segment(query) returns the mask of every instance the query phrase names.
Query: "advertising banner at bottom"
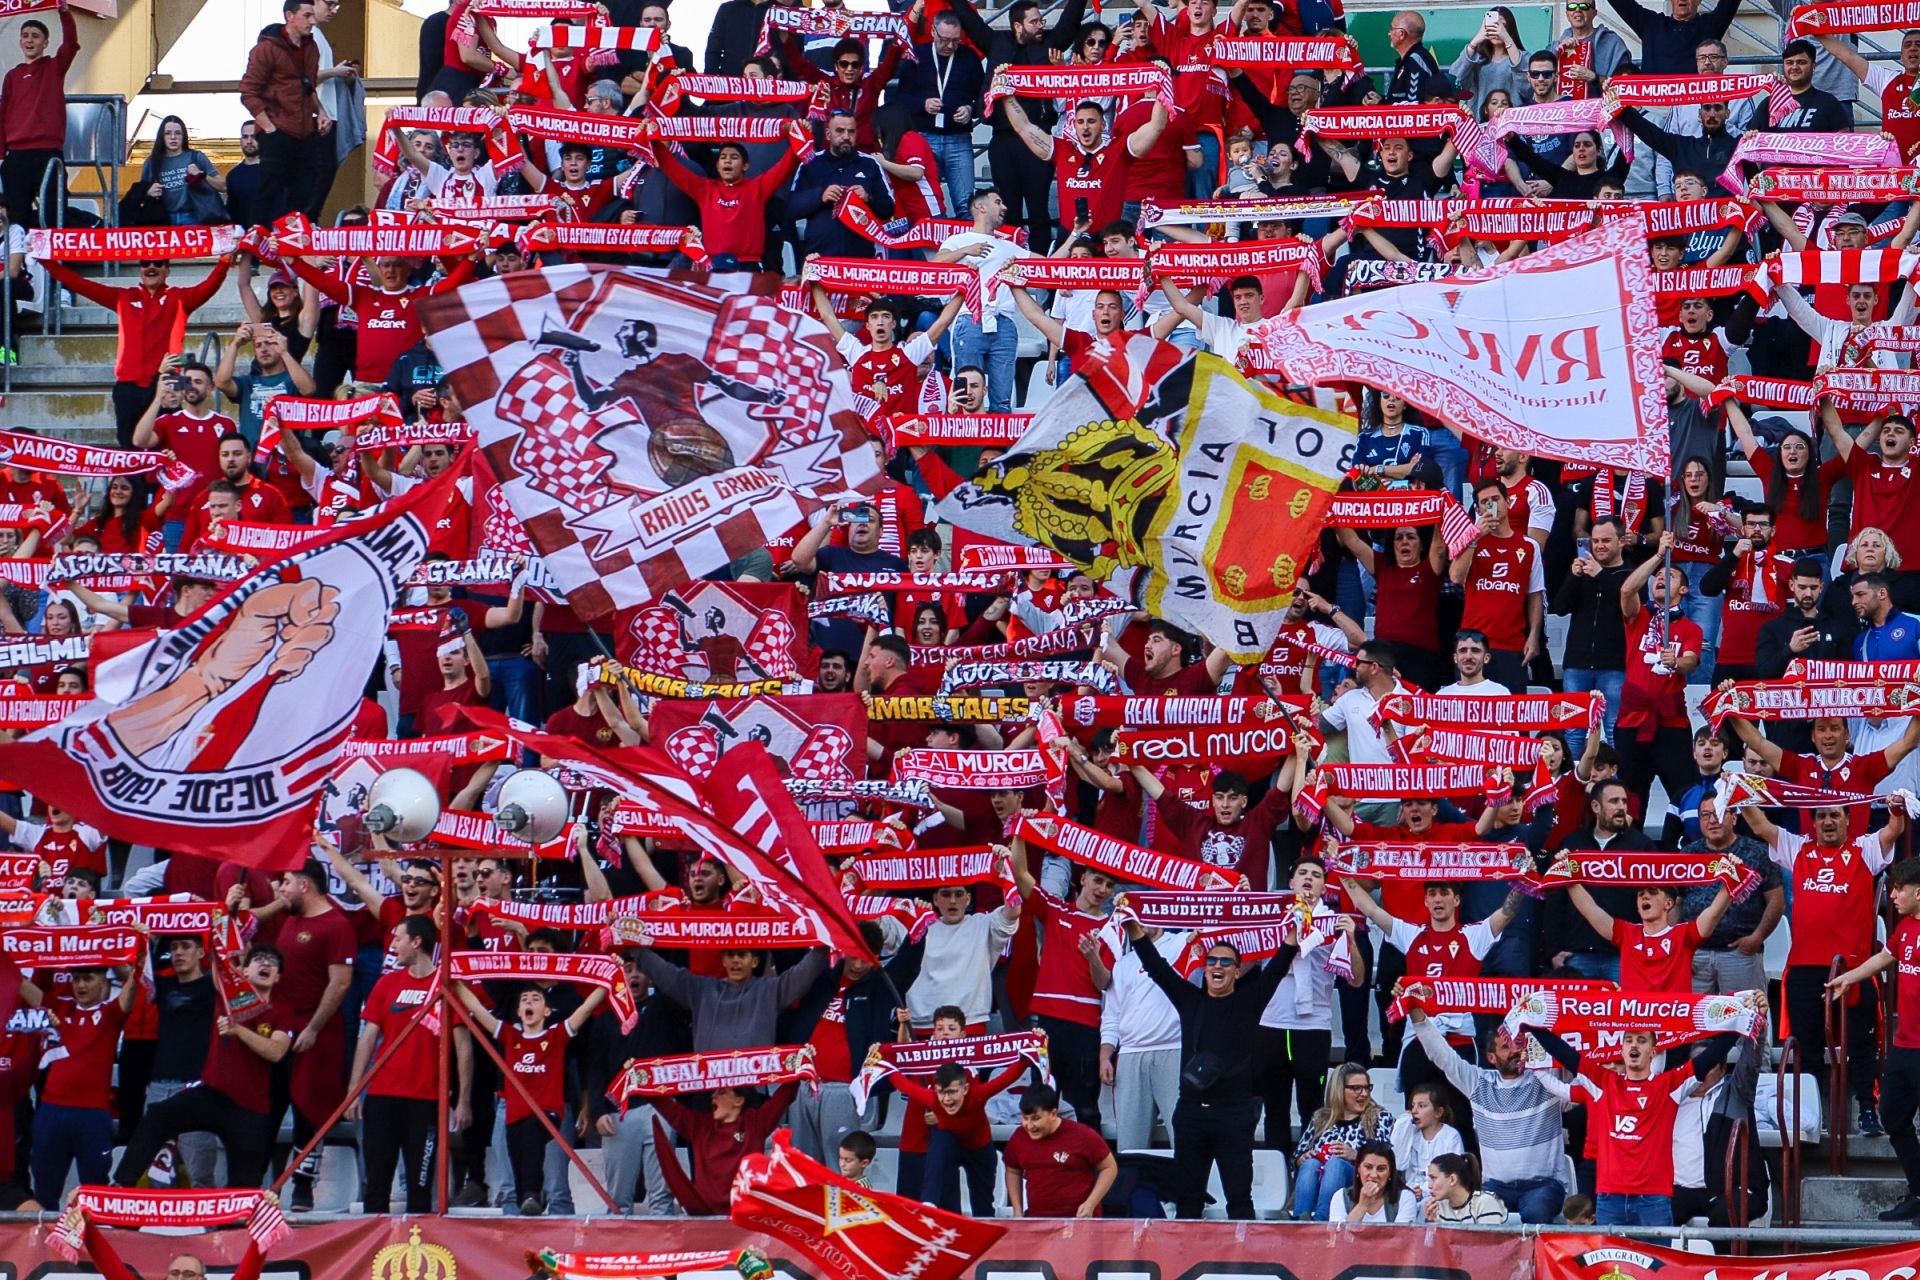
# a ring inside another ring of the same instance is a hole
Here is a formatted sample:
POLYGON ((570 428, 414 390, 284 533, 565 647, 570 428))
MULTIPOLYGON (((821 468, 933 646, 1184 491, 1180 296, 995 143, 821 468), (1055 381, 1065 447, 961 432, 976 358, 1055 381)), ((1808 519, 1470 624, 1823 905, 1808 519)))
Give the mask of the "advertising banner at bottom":
MULTIPOLYGON (((1009 1222, 1007 1235, 975 1265, 968 1280, 1530 1280, 1533 1244, 1519 1237, 1417 1227, 1332 1228, 1317 1224, 1139 1221, 1022 1221, 1009 1222)), ((829 1280, 773 1242, 719 1220, 452 1218, 387 1217, 299 1226, 271 1252, 262 1280, 528 1280, 528 1250, 654 1253, 722 1249, 752 1244, 769 1252, 779 1280, 829 1280)), ((110 1239, 140 1280, 162 1280, 172 1259, 185 1252, 201 1258, 213 1280, 229 1277, 248 1243, 244 1230, 187 1235, 111 1230, 110 1239)), ((52 1218, 39 1225, 0 1225, 0 1280, 77 1280, 97 1274, 90 1265, 66 1263, 47 1248, 52 1218)), ((685 1273, 681 1280, 739 1280, 730 1270, 685 1273)))
POLYGON ((1831 1280, 1842 1276, 1860 1280, 1908 1280, 1920 1266, 1920 1241, 1825 1253, 1787 1254, 1744 1258, 1693 1254, 1631 1240, 1595 1235, 1555 1234, 1535 1237, 1533 1262, 1534 1280, 1753 1280, 1831 1280))

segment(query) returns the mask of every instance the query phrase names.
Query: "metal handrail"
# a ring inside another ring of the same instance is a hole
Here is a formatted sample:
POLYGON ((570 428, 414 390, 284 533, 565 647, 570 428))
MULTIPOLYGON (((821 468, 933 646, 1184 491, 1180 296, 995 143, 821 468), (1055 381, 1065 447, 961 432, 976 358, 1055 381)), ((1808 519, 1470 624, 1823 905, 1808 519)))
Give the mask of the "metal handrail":
MULTIPOLYGON (((57 157, 50 160, 42 178, 37 199, 41 224, 57 230, 65 227, 66 203, 64 196, 66 188, 64 158, 57 157), (63 198, 49 204, 49 183, 57 169, 60 176, 59 188, 63 198)), ((62 332, 63 316, 60 302, 62 291, 56 281, 48 276, 48 298, 42 306, 43 332, 55 336, 62 332)), ((11 374, 7 379, 7 387, 11 389, 11 374)))
MULTIPOLYGON (((1848 1133, 1850 1126, 1850 1114, 1847 1102, 1848 1061, 1844 996, 1828 985, 1823 991, 1823 1013, 1825 1032, 1825 1049, 1829 1080, 1829 1172, 1836 1176, 1845 1176, 1848 1166, 1848 1133)), ((1829 984, 1843 971, 1843 960, 1836 956, 1830 963, 1828 978, 1829 984)))
POLYGON ((1800 1226, 1799 1174, 1801 1137, 1798 1126, 1801 1099, 1800 1072, 1800 1048, 1796 1038, 1788 1037, 1780 1046, 1780 1056, 1776 1069, 1775 1112, 1782 1143, 1779 1226, 1796 1228, 1800 1226), (1792 1081, 1792 1113, 1790 1119, 1786 1110, 1788 1078, 1792 1081))
MULTIPOLYGON (((1735 1120, 1729 1133, 1727 1148, 1723 1161, 1723 1194, 1726 1200, 1727 1221, 1730 1227, 1741 1228, 1748 1226, 1749 1162, 1750 1127, 1745 1120, 1735 1120)), ((1746 1255, 1746 1241, 1737 1241, 1731 1251, 1737 1254, 1746 1255)))

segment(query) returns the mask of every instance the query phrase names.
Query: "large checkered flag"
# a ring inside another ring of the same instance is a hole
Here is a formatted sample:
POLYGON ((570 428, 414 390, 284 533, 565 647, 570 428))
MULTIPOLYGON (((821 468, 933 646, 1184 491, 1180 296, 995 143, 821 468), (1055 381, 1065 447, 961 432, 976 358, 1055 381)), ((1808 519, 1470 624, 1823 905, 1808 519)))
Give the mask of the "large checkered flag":
POLYGON ((852 493, 871 493, 883 478, 868 443, 868 429, 838 353, 819 322, 757 294, 733 294, 657 272, 570 265, 481 281, 423 301, 420 315, 430 343, 449 376, 513 513, 580 616, 592 618, 642 604, 802 528, 827 504, 852 493))

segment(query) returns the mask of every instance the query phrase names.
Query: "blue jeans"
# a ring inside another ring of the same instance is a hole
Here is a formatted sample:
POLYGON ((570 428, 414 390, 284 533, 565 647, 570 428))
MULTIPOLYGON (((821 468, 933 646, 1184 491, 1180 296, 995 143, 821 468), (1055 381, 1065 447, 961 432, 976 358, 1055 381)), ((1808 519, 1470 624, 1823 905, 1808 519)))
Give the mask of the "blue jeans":
POLYGON ((490 703, 496 710, 501 710, 511 717, 532 724, 541 724, 544 718, 540 713, 541 690, 544 675, 530 658, 518 655, 488 657, 487 662, 493 686, 490 703))
POLYGON ((1701 562, 1682 562, 1675 566, 1681 569, 1688 584, 1688 595, 1682 607, 1683 616, 1700 627, 1703 635, 1703 648, 1699 664, 1689 676, 1688 684, 1711 685, 1721 621, 1721 597, 1704 595, 1699 586, 1713 565, 1701 562))
POLYGON ((1596 1223, 1602 1226, 1630 1225, 1645 1226, 1673 1226, 1671 1197, 1660 1195, 1637 1195, 1601 1194, 1596 1197, 1596 1223))
POLYGON ((994 1194, 995 1151, 991 1144, 973 1149, 964 1148, 950 1131, 936 1128, 929 1136, 923 1168, 920 1201, 954 1213, 960 1212, 960 1174, 964 1169, 973 1216, 992 1216, 994 1194))
POLYGON ((922 135, 936 158, 947 195, 947 216, 964 219, 970 216, 969 206, 975 187, 974 153, 970 133, 942 134, 930 132, 922 135))
POLYGON ((1351 619, 1363 620, 1367 617, 1368 605, 1374 593, 1375 579, 1357 560, 1345 558, 1338 564, 1335 596, 1337 607, 1351 619))
POLYGON ((1559 1215, 1567 1193, 1562 1183, 1556 1179, 1543 1178, 1514 1182, 1488 1180, 1483 1183, 1484 1189, 1500 1198, 1510 1211, 1519 1213, 1524 1224, 1551 1224, 1559 1215))
POLYGON ((171 553, 179 551, 185 528, 185 520, 169 518, 163 522, 162 529, 163 546, 166 552, 171 553))
POLYGON ((1618 982, 1620 969, 1620 959, 1617 953, 1574 952, 1570 954, 1565 967, 1583 978, 1618 982))
POLYGON ((1012 319, 1001 317, 995 330, 990 333, 983 331, 970 315, 963 312, 950 329, 954 370, 973 365, 986 371, 990 412, 1000 413, 1011 412, 1016 380, 1017 335, 1012 319))
POLYGON ((1443 427, 1435 427, 1428 431, 1427 459, 1435 464, 1440 470, 1443 488, 1455 498, 1460 499, 1465 482, 1469 460, 1468 452, 1453 432, 1443 427))
POLYGON ((1296 1174, 1293 1210, 1295 1220, 1327 1221, 1330 1215, 1331 1204, 1334 1193, 1354 1184, 1357 1170, 1352 1162, 1338 1157, 1329 1157, 1324 1164, 1310 1156, 1301 1161, 1296 1174))
MULTIPOLYGON (((1584 668, 1568 667, 1563 671, 1563 683, 1566 693, 1580 693, 1598 690, 1607 698, 1603 728, 1605 741, 1614 742, 1616 724, 1624 687, 1625 675, 1623 671, 1608 671, 1584 668)), ((1567 750, 1577 760, 1586 746, 1587 730, 1569 728, 1566 732, 1567 750)))

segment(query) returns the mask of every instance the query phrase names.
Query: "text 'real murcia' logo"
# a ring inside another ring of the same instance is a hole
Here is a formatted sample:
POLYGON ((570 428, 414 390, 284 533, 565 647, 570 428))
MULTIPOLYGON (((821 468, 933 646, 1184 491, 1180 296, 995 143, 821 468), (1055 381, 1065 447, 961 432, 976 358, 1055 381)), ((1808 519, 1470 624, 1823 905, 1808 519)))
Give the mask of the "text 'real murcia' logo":
POLYGON ((422 1243, 420 1227, 411 1226, 408 1242, 383 1247, 374 1254, 370 1274, 371 1280, 457 1280, 457 1263, 452 1251, 442 1246, 422 1243))

